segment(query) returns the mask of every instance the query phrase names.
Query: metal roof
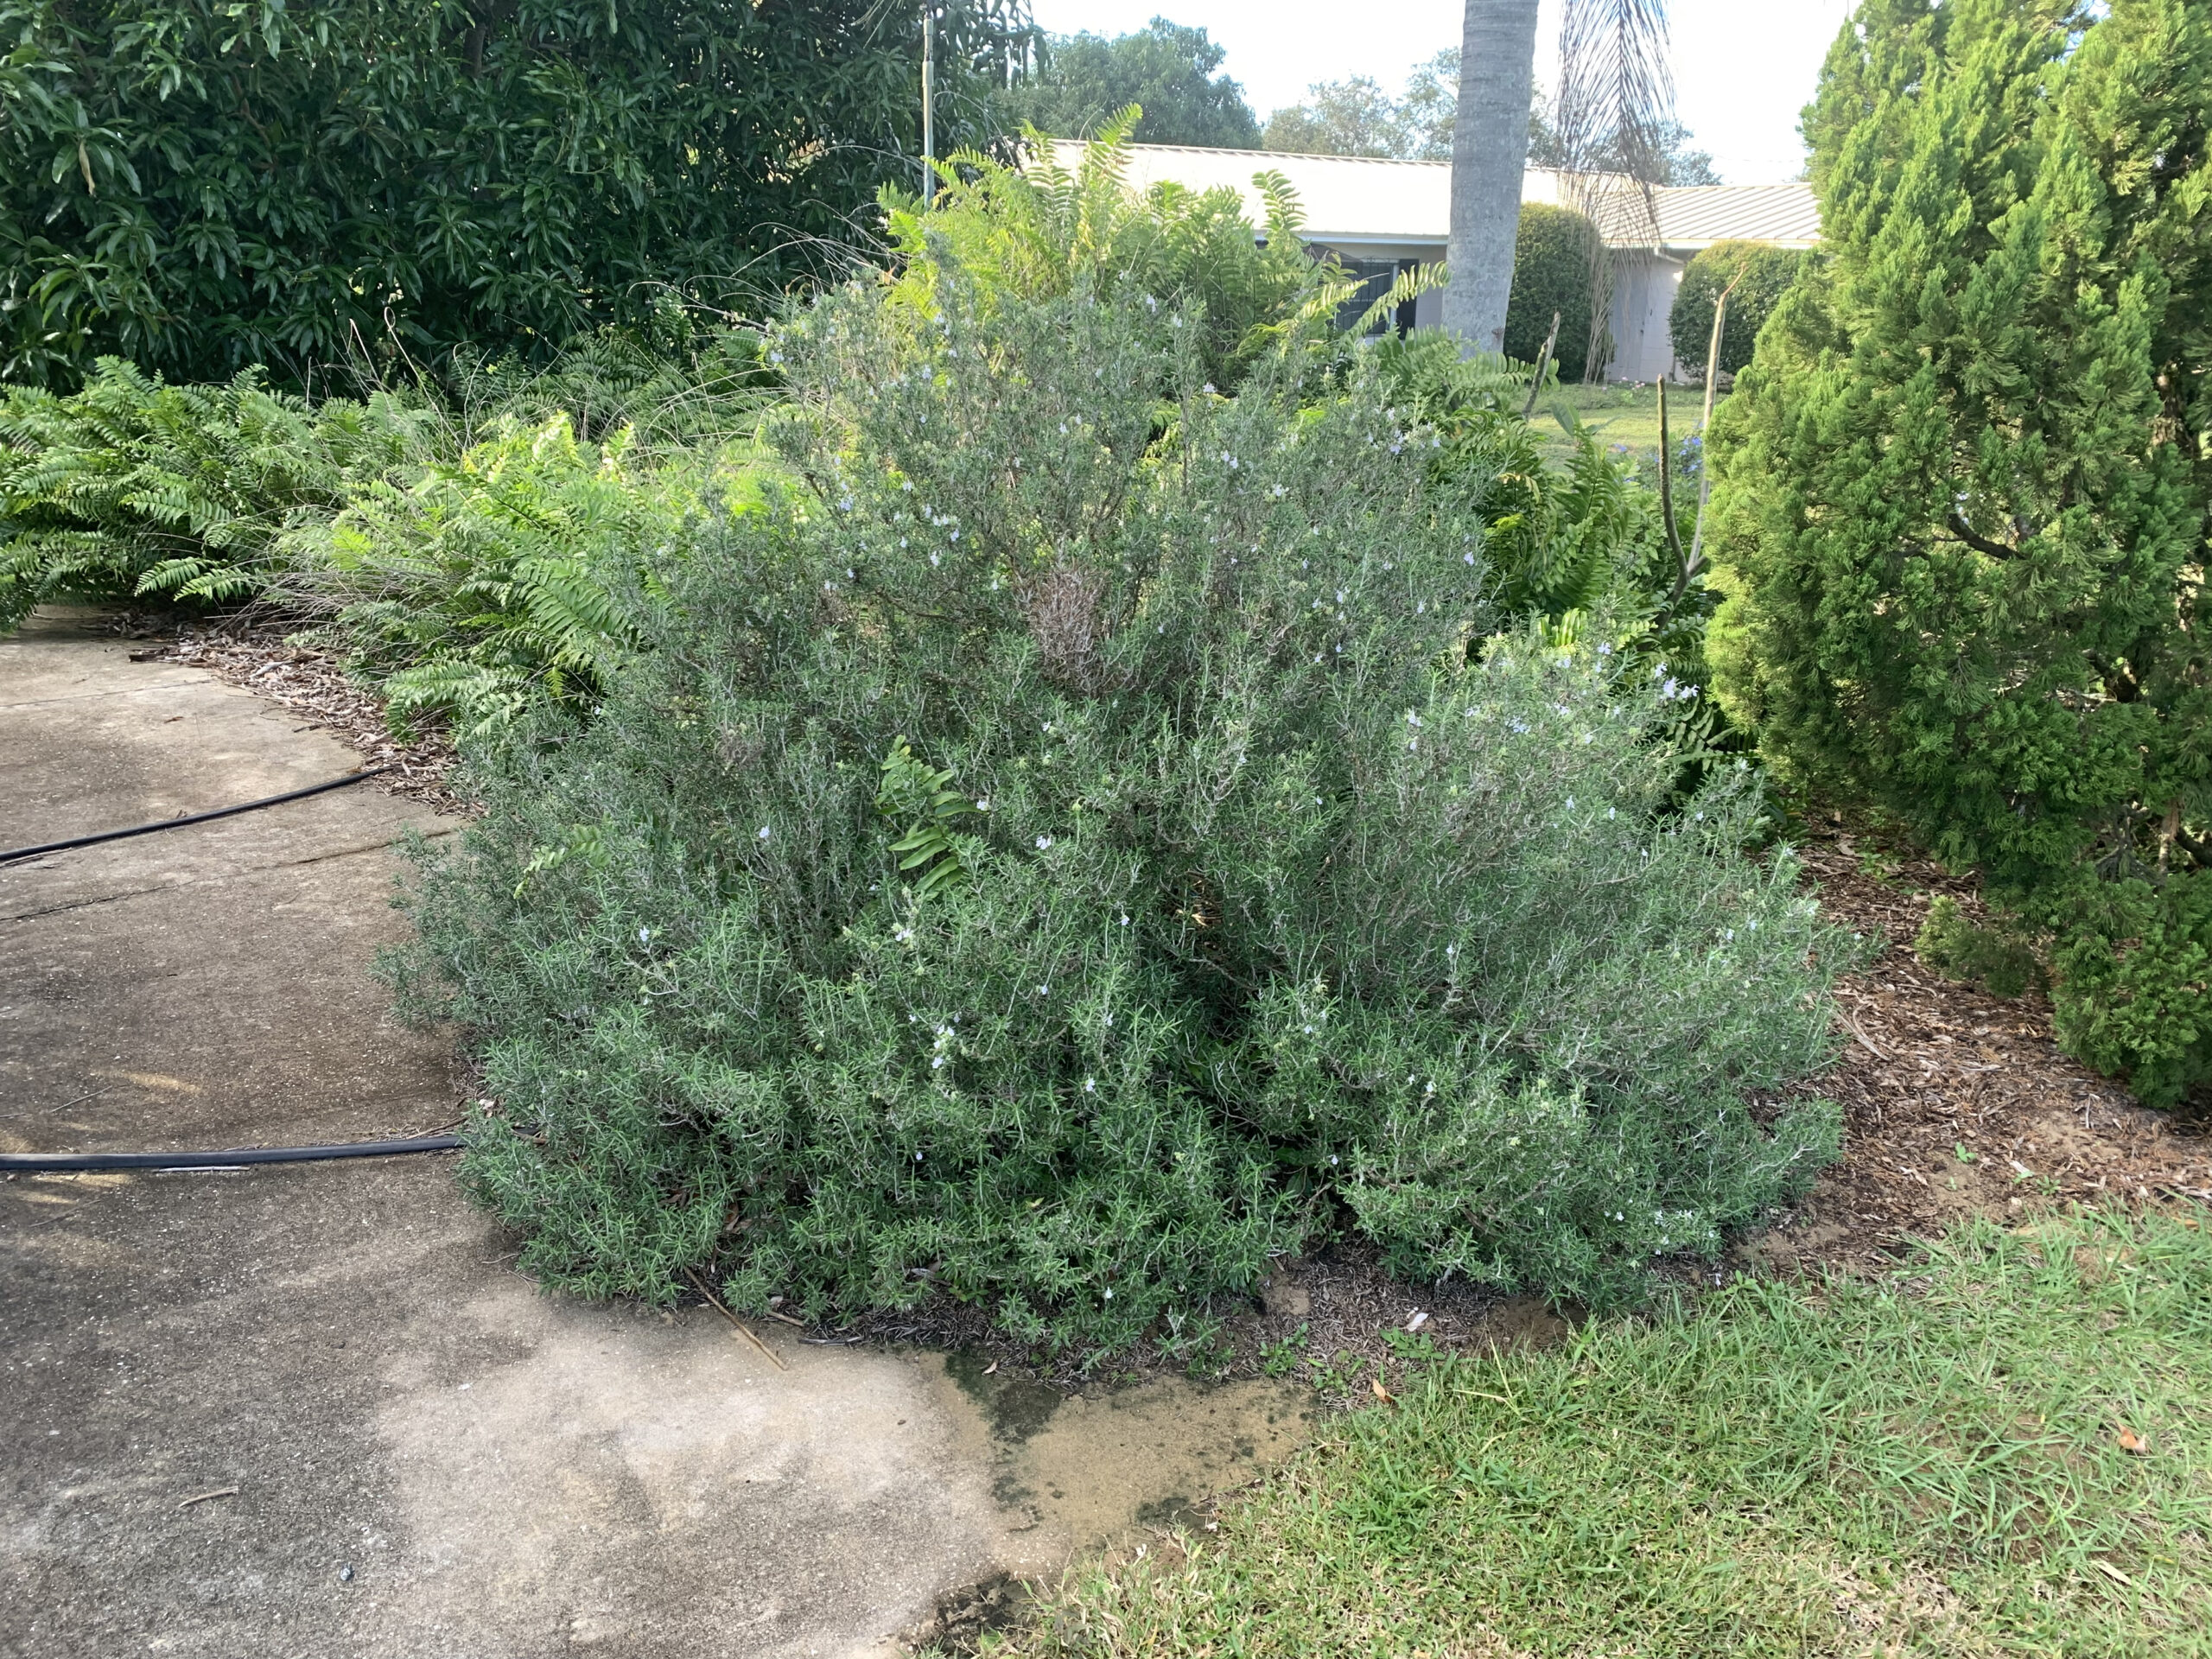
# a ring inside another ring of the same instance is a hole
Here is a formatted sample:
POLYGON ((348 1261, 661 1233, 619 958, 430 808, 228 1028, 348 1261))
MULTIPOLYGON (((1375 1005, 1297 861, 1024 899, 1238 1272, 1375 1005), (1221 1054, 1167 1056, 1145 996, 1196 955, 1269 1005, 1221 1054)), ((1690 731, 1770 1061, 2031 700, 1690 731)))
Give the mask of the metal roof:
POLYGON ((1790 183, 1766 186, 1713 186, 1664 188, 1656 191, 1661 243, 1667 246, 1696 248, 1722 240, 1744 239, 1807 248, 1821 241, 1820 208, 1808 184, 1790 183))
MULTIPOLYGON (((1450 163, 1203 148, 1133 144, 1128 147, 1127 179, 1138 190, 1170 181, 1198 191, 1224 185, 1239 192, 1254 222, 1265 223, 1266 207, 1252 182, 1255 174, 1273 170, 1287 177, 1305 210, 1304 238, 1323 244, 1440 244, 1448 240, 1450 163)), ((1806 247, 1820 240, 1818 207, 1808 185, 1662 188, 1650 193, 1658 216, 1656 238, 1642 189, 1624 181, 1599 196, 1595 213, 1609 243, 1692 251, 1721 239, 1739 238, 1806 247)), ((1532 167, 1524 174, 1523 201, 1557 203, 1564 194, 1560 174, 1532 167)), ((1081 141, 1062 140, 1055 143, 1055 160, 1072 171, 1085 148, 1081 141)))

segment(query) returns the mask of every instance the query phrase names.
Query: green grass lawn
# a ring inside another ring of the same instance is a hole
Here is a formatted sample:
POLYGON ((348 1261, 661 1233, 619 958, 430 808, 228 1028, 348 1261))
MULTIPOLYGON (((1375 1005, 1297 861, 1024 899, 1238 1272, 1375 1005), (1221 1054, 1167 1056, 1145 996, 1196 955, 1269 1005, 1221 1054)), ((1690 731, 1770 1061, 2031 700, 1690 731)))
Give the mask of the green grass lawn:
POLYGON ((2182 1217, 2055 1217, 2014 1232, 1974 1223, 1878 1282, 1743 1281, 1700 1300, 1690 1317, 1595 1324, 1548 1354, 1432 1365, 1391 1410, 1369 1408, 1221 1516, 1218 1531, 1179 1563, 1146 1558, 1082 1573, 1042 1599, 1031 1626, 984 1651, 1033 1656, 1572 1656, 1961 1655, 2212 1655, 2212 1247, 2199 1213, 2182 1217))
MULTIPOLYGON (((1563 451, 1567 442, 1560 410, 1569 410, 1606 445, 1626 443, 1641 456, 1656 459, 1660 450, 1656 386, 1645 385, 1564 386, 1540 399, 1531 423, 1549 448, 1563 451)), ((1677 440, 1695 432, 1702 403, 1702 387, 1673 386, 1669 391, 1669 429, 1677 440)))

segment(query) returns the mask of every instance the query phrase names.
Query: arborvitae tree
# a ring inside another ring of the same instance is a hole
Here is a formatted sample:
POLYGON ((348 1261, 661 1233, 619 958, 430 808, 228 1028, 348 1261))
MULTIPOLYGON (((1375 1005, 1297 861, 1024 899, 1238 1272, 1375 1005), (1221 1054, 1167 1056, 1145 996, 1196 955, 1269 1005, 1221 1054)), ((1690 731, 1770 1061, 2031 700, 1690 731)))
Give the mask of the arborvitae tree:
POLYGON ((1952 866, 1978 868, 1993 895, 2049 947, 2060 1040, 2097 1067, 2128 1075, 2142 1098, 2168 1103, 2212 1078, 2212 601, 2206 594, 2208 366, 2212 366, 2212 16, 2195 0, 2112 0, 2101 16, 2020 0, 1953 0, 1934 10, 1878 0, 1840 41, 1808 123, 1832 260, 1785 297, 1715 430, 1717 579, 1727 593, 1711 643, 1721 697, 1781 766, 1820 788, 1886 809, 1952 866))

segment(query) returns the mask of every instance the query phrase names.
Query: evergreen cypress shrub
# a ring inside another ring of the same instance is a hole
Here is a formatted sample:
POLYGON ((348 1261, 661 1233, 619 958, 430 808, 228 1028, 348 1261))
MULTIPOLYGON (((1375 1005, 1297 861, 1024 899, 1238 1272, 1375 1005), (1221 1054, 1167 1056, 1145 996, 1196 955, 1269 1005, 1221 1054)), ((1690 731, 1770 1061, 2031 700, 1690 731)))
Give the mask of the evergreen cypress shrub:
POLYGON ((1532 364, 1540 354, 1555 311, 1560 315, 1560 334, 1554 351, 1554 363, 1580 366, 1586 360, 1592 324, 1592 270, 1598 246, 1597 227, 1587 216, 1567 208, 1531 202, 1522 207, 1503 350, 1509 358, 1532 364))
POLYGON ((2004 930, 1974 924, 1952 896, 1938 895, 1931 904, 1929 918, 1914 941, 1914 950, 1922 962, 1948 978, 1980 984, 1993 994, 2006 998, 2018 997, 2040 982, 2039 968, 2031 948, 2024 942, 2007 936, 2004 930))
POLYGON ((1698 252, 1686 268, 1669 315, 1670 334, 1675 359, 1684 369, 1701 375, 1705 368, 1716 306, 1723 291, 1729 293, 1727 315, 1722 331, 1719 367, 1732 376, 1751 363, 1758 333, 1809 257, 1807 251, 1745 241, 1723 241, 1698 252))
POLYGON ((417 944, 387 963, 408 1007, 461 1022, 483 1068, 464 1179, 523 1237, 529 1267, 576 1290, 666 1299, 684 1267, 715 1272, 736 1306, 849 1313, 945 1294, 982 1302, 1025 1339, 1095 1351, 1204 1317, 1209 1298, 1251 1286, 1269 1258, 1349 1226, 1420 1277, 1455 1274, 1605 1305, 1635 1295, 1653 1256, 1706 1252, 1834 1154, 1837 1120, 1823 1101, 1752 1114, 1749 1100, 1826 1062, 1839 944, 1798 891, 1793 861, 1740 856, 1761 810, 1752 774, 1727 773, 1678 814, 1661 810, 1675 761, 1651 737, 1675 688, 1597 649, 1494 638, 1479 519, 1436 508, 1424 479, 1429 434, 1395 415, 1369 358, 1316 397, 1296 338, 1227 397, 1205 390, 1203 331, 1180 309, 1110 283, 1033 301, 972 286, 946 264, 926 309, 885 283, 835 291, 780 334, 793 402, 772 429, 801 491, 698 518, 639 602, 646 639, 588 728, 482 761, 483 813, 456 854, 422 849, 417 944))
POLYGON ((1709 645, 1725 705, 1799 779, 1895 812, 1950 865, 1980 870, 1991 897, 2048 949, 2060 1041, 2160 1103, 2212 1078, 2212 603, 2205 585, 2212 347, 2212 19, 2181 0, 2117 0, 2077 38, 2050 7, 1982 1, 1868 10, 1868 33, 1840 40, 1812 130, 1828 137, 1814 159, 1833 256, 1787 294, 1715 427, 1717 582, 1727 591, 1709 645))

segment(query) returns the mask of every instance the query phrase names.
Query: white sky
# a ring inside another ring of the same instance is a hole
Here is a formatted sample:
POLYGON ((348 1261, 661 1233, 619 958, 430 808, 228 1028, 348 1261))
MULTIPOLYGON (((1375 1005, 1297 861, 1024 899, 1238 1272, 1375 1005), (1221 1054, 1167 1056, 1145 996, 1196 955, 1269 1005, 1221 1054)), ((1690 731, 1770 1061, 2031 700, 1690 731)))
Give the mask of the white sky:
MULTIPOLYGON (((1460 41, 1462 0, 1400 0, 1365 14, 1368 28, 1351 27, 1362 15, 1342 3, 1308 0, 1032 0, 1038 23, 1056 33, 1093 32, 1110 36, 1142 28, 1155 13, 1205 30, 1228 51, 1221 70, 1243 83, 1248 101, 1261 117, 1300 98, 1309 83, 1365 74, 1395 92, 1413 66, 1460 41)), ((1853 0, 1670 0, 1678 114, 1730 184, 1775 183, 1796 176, 1804 161, 1796 128, 1799 111, 1813 95, 1821 60, 1853 7, 1853 0)), ((1561 0, 1543 0, 1539 34, 1539 78, 1553 79, 1561 0)))

